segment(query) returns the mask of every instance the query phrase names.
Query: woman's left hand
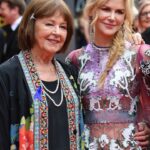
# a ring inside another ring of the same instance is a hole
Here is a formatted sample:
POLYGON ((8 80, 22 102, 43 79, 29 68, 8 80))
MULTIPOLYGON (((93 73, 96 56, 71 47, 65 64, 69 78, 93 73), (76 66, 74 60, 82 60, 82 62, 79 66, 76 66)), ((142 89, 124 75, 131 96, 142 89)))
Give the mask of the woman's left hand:
POLYGON ((140 123, 138 123, 138 131, 136 132, 134 137, 135 139, 138 143, 138 145, 142 147, 142 149, 147 149, 149 147, 150 149, 150 129, 147 125, 146 123, 142 122, 140 123))
POLYGON ((143 39, 142 38, 141 34, 137 32, 138 33, 134 33, 127 37, 127 41, 135 45, 145 44, 143 43, 145 43, 143 39))

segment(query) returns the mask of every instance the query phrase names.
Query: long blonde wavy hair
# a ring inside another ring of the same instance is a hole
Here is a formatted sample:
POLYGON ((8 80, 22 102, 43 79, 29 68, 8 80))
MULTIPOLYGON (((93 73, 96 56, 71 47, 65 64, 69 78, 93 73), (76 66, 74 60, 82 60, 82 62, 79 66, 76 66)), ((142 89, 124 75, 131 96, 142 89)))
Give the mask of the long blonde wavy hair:
MULTIPOLYGON (((125 19, 123 24, 119 31, 115 34, 112 44, 109 50, 109 55, 108 60, 106 64, 106 66, 99 79, 99 83, 98 84, 100 88, 103 87, 105 80, 109 72, 120 56, 123 54, 124 50, 124 42, 125 38, 131 35, 132 31, 132 24, 133 20, 132 11, 133 1, 131 0, 124 0, 125 2, 125 19)), ((85 6, 84 12, 86 16, 87 16, 91 19, 92 18, 90 25, 93 29, 96 21, 97 21, 98 17, 97 13, 96 13, 98 8, 102 7, 105 3, 109 1, 110 0, 87 0, 87 2, 85 6)))

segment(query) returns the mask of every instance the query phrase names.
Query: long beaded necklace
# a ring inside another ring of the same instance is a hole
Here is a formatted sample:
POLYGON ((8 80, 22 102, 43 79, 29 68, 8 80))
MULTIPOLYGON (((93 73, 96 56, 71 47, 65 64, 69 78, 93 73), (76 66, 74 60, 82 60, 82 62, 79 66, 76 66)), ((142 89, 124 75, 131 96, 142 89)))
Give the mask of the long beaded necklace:
MULTIPOLYGON (((63 92, 61 88, 61 98, 60 103, 57 104, 54 99, 49 95, 52 94, 56 94, 59 88, 60 83, 59 76, 58 78, 56 88, 54 91, 51 91, 48 89, 47 88, 43 83, 41 80, 41 86, 43 87, 44 91, 43 91, 45 94, 52 102, 56 107, 60 107, 62 105, 63 101, 63 92)), ((37 65, 35 64, 36 69, 37 67, 37 65)), ((38 72, 37 73, 38 75, 38 72)))
POLYGON ((51 91, 48 89, 47 88, 43 83, 41 80, 41 84, 44 90, 44 92, 46 95, 52 102, 56 107, 60 107, 62 105, 63 101, 63 92, 61 88, 61 98, 60 103, 57 104, 54 99, 49 95, 52 94, 56 94, 59 88, 60 82, 58 77, 56 88, 54 91, 51 91))
POLYGON ((55 94, 58 90, 59 86, 59 78, 57 81, 56 89, 53 91, 51 91, 48 89, 46 87, 43 83, 44 82, 41 83, 43 87, 47 92, 51 94, 55 94))

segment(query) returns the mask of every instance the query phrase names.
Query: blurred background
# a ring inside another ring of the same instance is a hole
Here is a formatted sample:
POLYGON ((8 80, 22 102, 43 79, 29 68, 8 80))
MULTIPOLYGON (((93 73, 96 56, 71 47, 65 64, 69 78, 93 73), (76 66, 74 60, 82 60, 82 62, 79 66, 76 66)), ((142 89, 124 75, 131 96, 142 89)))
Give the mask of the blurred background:
MULTIPOLYGON (((86 45, 90 40, 89 35, 89 24, 87 18, 86 19, 83 15, 83 9, 86 2, 86 0, 65 0, 66 2, 69 6, 71 10, 74 17, 74 20, 75 28, 73 37, 67 52, 66 53, 57 55, 57 57, 58 57, 64 61, 65 58, 68 53, 73 50, 81 47, 86 45)), ((135 32, 137 32, 141 33, 146 43, 150 42, 150 29, 149 31, 150 23, 150 0, 134 0, 135 7, 133 8, 134 18, 133 28, 135 32), (147 30, 148 27, 148 32, 147 30)), ((8 36, 7 32, 5 32, 5 30, 8 31, 8 28, 5 29, 6 24, 5 23, 2 13, 1 6, 1 2, 4 0, 0 0, 0 29, 2 29, 2 34, 4 37, 8 36)), ((3 53, 6 53, 6 47, 5 40, 3 41, 0 37, 0 63, 2 63, 5 59, 3 61, 3 53)), ((26 6, 31 1, 29 0, 25 0, 26 6)))

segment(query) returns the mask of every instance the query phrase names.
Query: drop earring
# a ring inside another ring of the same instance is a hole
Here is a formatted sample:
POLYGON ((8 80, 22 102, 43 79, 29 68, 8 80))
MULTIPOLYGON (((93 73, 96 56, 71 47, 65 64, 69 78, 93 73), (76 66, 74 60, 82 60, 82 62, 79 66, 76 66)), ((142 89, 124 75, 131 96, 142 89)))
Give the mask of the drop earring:
POLYGON ((90 43, 93 43, 94 31, 92 25, 92 23, 93 19, 91 15, 89 18, 89 33, 90 39, 90 43))

